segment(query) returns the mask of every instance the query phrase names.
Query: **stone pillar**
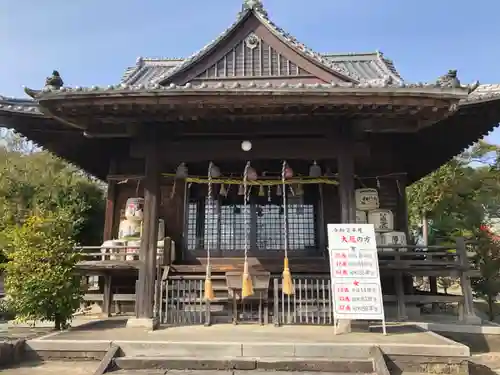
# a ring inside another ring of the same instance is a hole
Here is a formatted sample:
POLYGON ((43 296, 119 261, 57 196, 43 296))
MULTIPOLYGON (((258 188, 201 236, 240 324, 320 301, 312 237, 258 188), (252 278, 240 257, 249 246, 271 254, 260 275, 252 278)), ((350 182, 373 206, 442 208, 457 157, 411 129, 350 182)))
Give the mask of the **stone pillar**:
POLYGON ((144 193, 144 216, 139 258, 140 262, 139 275, 136 293, 136 319, 129 319, 127 326, 142 327, 150 329, 154 329, 159 322, 154 321, 154 302, 156 270, 156 259, 158 228, 160 193, 160 181, 159 158, 157 146, 157 140, 152 136, 147 139, 145 159, 145 177, 143 181, 144 193))
POLYGON ((457 255, 461 266, 460 275, 460 282, 464 299, 463 307, 460 315, 460 319, 463 323, 467 324, 471 324, 478 325, 482 323, 482 319, 476 315, 473 302, 473 296, 471 284, 468 274, 470 267, 469 261, 467 256, 466 247, 465 241, 463 237, 459 237, 456 241, 456 249, 457 255))

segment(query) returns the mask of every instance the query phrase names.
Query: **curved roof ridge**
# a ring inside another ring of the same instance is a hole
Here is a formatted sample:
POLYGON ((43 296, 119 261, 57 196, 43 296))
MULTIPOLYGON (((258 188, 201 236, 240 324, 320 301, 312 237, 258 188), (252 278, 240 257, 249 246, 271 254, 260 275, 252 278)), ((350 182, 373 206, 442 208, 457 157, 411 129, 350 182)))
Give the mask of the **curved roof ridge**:
POLYGON ((283 29, 279 27, 271 21, 260 0, 245 0, 242 10, 238 15, 235 21, 217 37, 200 50, 189 57, 174 68, 158 76, 152 83, 162 84, 176 73, 183 71, 193 64, 198 61, 227 37, 243 22, 252 14, 277 37, 293 49, 308 59, 314 61, 335 74, 349 81, 358 82, 362 80, 356 73, 350 71, 343 66, 330 61, 319 53, 315 52, 283 29))
POLYGON ((377 56, 376 63, 378 63, 379 67, 389 76, 393 79, 399 82, 403 82, 403 79, 399 73, 396 69, 394 64, 392 60, 385 58, 383 53, 381 51, 377 51, 377 56))

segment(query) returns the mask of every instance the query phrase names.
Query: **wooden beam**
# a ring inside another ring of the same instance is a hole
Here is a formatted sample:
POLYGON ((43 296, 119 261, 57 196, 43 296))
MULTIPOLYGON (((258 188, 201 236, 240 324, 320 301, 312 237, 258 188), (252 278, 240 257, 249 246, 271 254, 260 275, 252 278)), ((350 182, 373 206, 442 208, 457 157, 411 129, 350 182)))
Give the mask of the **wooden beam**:
MULTIPOLYGON (((341 145, 338 140, 325 138, 277 139, 260 139, 253 141, 251 135, 240 139, 230 140, 202 140, 166 141, 159 144, 162 159, 173 163, 180 162, 195 162, 205 160, 233 160, 278 159, 308 159, 312 160, 331 159, 337 157, 341 145), (241 151, 241 142, 246 139, 252 140, 253 145, 252 150, 248 152, 241 151)), ((367 157, 370 155, 369 144, 358 142, 350 145, 350 152, 355 156, 367 157)), ((131 158, 141 158, 145 156, 146 145, 142 143, 132 142, 130 152, 131 158)))

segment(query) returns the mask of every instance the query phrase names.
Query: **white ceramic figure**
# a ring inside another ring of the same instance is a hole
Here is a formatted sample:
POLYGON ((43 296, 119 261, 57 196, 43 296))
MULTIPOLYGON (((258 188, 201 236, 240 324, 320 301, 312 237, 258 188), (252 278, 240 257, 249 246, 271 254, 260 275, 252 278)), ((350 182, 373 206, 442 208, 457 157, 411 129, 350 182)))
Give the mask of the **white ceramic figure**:
POLYGON ((125 216, 127 220, 134 221, 142 221, 144 217, 144 199, 139 197, 133 197, 135 198, 131 198, 127 199, 125 211, 125 216))

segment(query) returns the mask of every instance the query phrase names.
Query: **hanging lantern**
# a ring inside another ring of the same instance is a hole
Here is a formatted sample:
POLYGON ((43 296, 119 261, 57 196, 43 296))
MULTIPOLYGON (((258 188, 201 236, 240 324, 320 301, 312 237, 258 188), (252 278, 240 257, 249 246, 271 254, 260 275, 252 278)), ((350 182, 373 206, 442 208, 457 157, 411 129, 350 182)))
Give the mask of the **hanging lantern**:
POLYGON ((278 196, 282 196, 282 192, 281 185, 277 185, 276 194, 278 196))
POLYGON ((226 189, 224 184, 221 184, 219 194, 222 196, 227 197, 228 192, 227 189, 226 189))
POLYGON ((212 163, 210 168, 209 171, 210 177, 215 178, 219 178, 221 175, 220 169, 216 165, 212 163))
POLYGON ((176 170, 176 172, 175 177, 178 179, 184 179, 188 177, 188 169, 185 163, 183 162, 181 163, 180 163, 176 170))
POLYGON ((265 196, 265 192, 264 187, 263 185, 260 185, 258 195, 259 197, 263 197, 265 196))
POLYGON ((285 179, 289 179, 293 177, 294 174, 292 168, 291 168, 287 165, 284 171, 284 175, 285 179))
POLYGON ((321 177, 322 173, 321 167, 318 165, 316 161, 315 160, 311 166, 310 165, 309 172, 309 176, 313 178, 317 178, 321 177))
POLYGON ((253 181, 257 180, 258 176, 257 172, 256 171, 253 167, 248 167, 247 172, 247 177, 249 181, 253 181))
POLYGON ((244 185, 242 184, 240 184, 238 190, 238 194, 239 196, 243 196, 245 192, 244 191, 244 185))

